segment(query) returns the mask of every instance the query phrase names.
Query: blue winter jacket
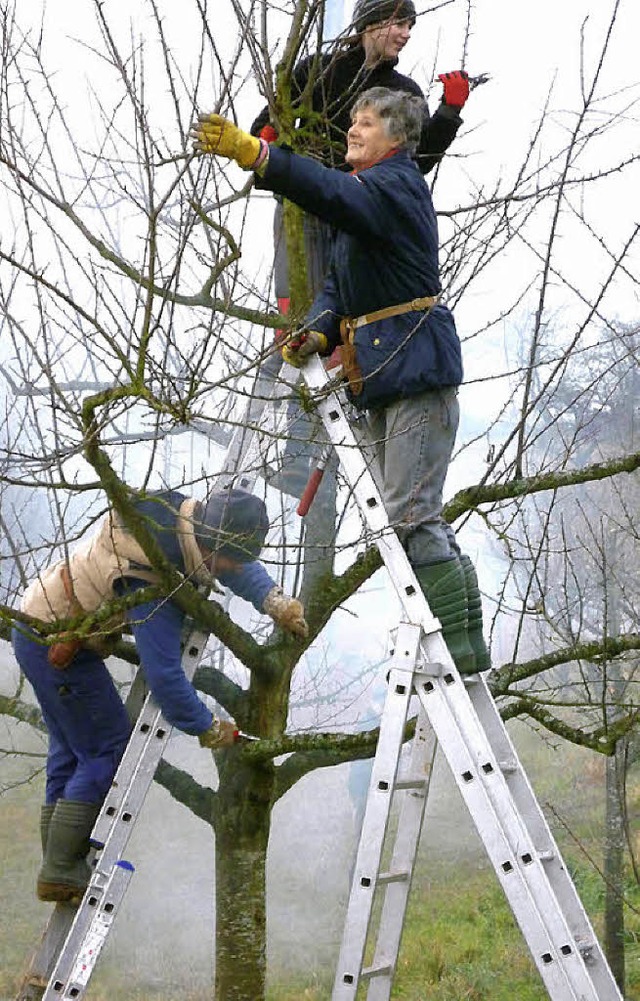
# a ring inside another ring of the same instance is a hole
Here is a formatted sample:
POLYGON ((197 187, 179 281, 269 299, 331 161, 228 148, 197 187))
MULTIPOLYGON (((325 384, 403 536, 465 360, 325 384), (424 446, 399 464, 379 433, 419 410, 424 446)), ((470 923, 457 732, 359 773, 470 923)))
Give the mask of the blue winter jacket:
MULTIPOLYGON (((325 333, 331 350, 340 342, 339 321, 344 317, 355 317, 440 292, 437 222, 430 191, 414 161, 403 150, 356 174, 346 174, 272 145, 260 186, 280 194, 334 226, 336 233, 329 273, 306 318, 307 327, 325 333)), ((351 399, 360 409, 377 408, 430 389, 460 385, 463 377, 461 350, 452 313, 445 305, 438 305, 429 312, 413 311, 360 327, 355 334, 356 357, 363 376, 363 393, 351 399)))

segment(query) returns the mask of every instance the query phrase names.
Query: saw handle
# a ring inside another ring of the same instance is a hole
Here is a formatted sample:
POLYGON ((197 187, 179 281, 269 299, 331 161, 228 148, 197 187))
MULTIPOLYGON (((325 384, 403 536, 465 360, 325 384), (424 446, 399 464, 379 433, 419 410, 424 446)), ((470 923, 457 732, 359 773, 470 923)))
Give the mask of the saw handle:
POLYGON ((301 517, 306 516, 321 482, 324 472, 324 463, 322 466, 318 465, 312 472, 299 502, 297 509, 297 514, 301 517))

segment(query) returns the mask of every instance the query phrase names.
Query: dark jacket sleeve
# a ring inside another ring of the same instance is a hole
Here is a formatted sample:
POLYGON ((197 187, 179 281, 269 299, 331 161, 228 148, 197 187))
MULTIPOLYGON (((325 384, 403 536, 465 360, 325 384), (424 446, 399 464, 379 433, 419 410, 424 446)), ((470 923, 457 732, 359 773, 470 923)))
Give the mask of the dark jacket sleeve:
POLYGON ((261 131, 264 126, 270 123, 270 114, 269 107, 265 106, 252 124, 249 131, 254 136, 259 136, 261 131))
MULTIPOLYGON (((300 95, 306 85, 309 73, 310 58, 303 60, 295 67, 292 75, 291 92, 292 101, 295 101, 300 95)), ((269 106, 265 106, 252 124, 249 131, 253 136, 258 136, 265 125, 272 124, 275 128, 275 123, 271 122, 269 106)))
POLYGON ((258 561, 253 561, 243 564, 235 570, 219 574, 217 578, 222 585, 229 588, 233 593, 252 604, 258 611, 262 612, 265 598, 276 585, 262 564, 258 561))
POLYGON ((433 115, 425 118, 416 155, 416 160, 422 173, 427 174, 438 164, 455 137, 462 121, 457 109, 442 103, 433 115))
MULTIPOLYGON (((162 599, 145 603, 128 610, 126 614, 131 628, 145 678, 168 723, 189 734, 196 735, 205 732, 212 724, 212 714, 185 675, 182 665, 181 639, 184 614, 173 602, 162 599)), ((139 580, 130 580, 128 586, 130 590, 138 590, 147 586, 146 582, 139 580)))
POLYGON ((340 297, 332 267, 328 273, 308 312, 305 323, 308 328, 322 333, 327 337, 328 349, 326 353, 330 354, 340 342, 340 320, 345 314, 345 309, 340 297))

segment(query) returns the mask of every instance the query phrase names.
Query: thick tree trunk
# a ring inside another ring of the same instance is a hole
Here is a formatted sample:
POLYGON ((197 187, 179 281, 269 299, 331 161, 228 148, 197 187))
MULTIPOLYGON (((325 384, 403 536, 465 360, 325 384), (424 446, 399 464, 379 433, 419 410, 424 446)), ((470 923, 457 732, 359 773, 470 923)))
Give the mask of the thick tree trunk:
POLYGON ((266 959, 266 861, 269 833, 273 779, 273 767, 255 768, 238 762, 223 769, 215 809, 216 851, 216 976, 215 1001, 261 1001, 265 995, 266 959))
POLYGON ((623 742, 619 742, 615 755, 606 758, 606 832, 604 865, 605 887, 605 926, 604 943, 606 956, 621 993, 624 994, 625 975, 623 894, 624 890, 624 848, 625 844, 623 788, 624 749, 623 742))

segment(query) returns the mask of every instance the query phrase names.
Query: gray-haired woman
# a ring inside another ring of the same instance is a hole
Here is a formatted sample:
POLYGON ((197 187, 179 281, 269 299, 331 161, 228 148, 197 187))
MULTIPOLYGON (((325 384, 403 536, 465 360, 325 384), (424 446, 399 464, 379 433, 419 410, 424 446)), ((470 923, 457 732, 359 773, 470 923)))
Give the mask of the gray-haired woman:
POLYGON ((254 169, 259 186, 277 192, 330 223, 336 230, 329 273, 307 316, 304 334, 282 350, 287 361, 300 365, 313 353, 327 354, 342 342, 343 365, 350 381, 348 392, 355 406, 366 411, 382 469, 385 505, 433 611, 440 620, 452 656, 461 673, 473 673, 491 666, 482 631, 482 611, 476 575, 470 559, 461 555, 452 532, 442 518, 442 493, 459 420, 457 389, 462 380, 461 350, 452 313, 438 299, 440 292, 437 223, 430 192, 411 155, 420 133, 422 110, 420 99, 401 92, 375 87, 361 95, 353 108, 346 158, 352 169, 349 175, 254 138, 218 115, 201 116, 192 131, 196 151, 232 158, 244 169, 254 169))

